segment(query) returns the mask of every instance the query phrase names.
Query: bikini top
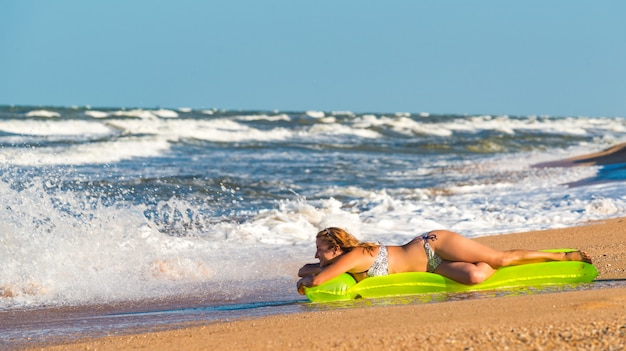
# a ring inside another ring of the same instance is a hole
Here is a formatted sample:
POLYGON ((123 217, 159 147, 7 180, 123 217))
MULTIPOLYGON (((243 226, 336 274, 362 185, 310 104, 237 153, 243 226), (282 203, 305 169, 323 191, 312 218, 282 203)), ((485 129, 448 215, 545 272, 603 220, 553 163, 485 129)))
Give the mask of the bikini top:
POLYGON ((378 254, 376 258, 370 267, 366 272, 367 277, 380 276, 388 275, 388 253, 387 249, 385 245, 381 244, 379 248, 378 254))

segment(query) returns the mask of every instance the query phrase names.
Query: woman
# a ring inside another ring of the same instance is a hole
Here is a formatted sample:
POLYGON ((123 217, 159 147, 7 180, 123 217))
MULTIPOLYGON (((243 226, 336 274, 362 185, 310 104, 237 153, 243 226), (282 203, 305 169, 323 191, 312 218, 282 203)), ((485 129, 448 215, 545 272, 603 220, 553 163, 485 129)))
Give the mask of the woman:
POLYGON ((405 272, 429 272, 436 273, 467 285, 480 283, 487 279, 500 267, 551 261, 580 261, 591 263, 591 257, 583 251, 563 252, 548 252, 524 250, 498 251, 450 231, 438 230, 419 236, 403 246, 388 246, 359 241, 343 229, 332 227, 320 231, 316 236, 316 250, 315 258, 319 259, 319 263, 304 265, 297 274, 301 277, 297 284, 299 294, 304 294, 304 287, 317 286, 343 273, 349 273, 358 281, 371 276, 377 276, 405 272))

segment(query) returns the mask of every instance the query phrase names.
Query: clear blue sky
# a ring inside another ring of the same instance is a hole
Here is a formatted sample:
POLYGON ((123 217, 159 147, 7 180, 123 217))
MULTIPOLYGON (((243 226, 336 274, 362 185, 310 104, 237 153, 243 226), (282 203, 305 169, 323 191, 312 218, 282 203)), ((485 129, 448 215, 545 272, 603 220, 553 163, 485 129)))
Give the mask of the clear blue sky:
POLYGON ((529 0, 525 1, 377 1, 355 0, 311 1, 102 0, 1 0, 0 5, 0 105, 40 105, 110 107, 140 107, 308 110, 371 112, 403 112, 626 116, 626 1, 529 0))

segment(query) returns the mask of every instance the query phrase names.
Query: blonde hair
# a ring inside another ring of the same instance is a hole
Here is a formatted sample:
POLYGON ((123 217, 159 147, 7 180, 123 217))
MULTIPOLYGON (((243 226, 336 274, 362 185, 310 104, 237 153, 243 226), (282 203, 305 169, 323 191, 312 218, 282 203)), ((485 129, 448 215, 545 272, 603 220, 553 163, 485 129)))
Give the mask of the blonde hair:
POLYGON ((361 242, 355 237, 343 229, 335 227, 328 227, 317 233, 316 238, 319 238, 330 247, 338 246, 344 253, 349 252, 355 248, 359 247, 365 249, 368 253, 372 254, 374 248, 380 246, 376 243, 370 242, 361 242))

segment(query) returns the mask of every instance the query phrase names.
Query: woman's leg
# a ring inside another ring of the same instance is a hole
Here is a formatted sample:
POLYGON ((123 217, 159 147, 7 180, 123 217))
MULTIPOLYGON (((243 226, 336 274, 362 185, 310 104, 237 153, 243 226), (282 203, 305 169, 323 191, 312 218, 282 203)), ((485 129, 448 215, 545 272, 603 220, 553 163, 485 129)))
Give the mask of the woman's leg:
POLYGON ((434 271, 434 273, 441 275, 466 285, 471 285, 480 283, 492 276, 497 271, 485 262, 472 263, 443 261, 434 271))
POLYGON ((471 263, 484 262, 496 269, 500 267, 533 263, 553 261, 581 261, 591 263, 591 258, 585 253, 580 251, 568 252, 549 252, 526 250, 516 250, 502 251, 496 250, 472 240, 450 231, 440 230, 430 232, 438 237, 436 240, 429 240, 430 245, 440 257, 444 260, 452 262, 462 262, 471 263))

